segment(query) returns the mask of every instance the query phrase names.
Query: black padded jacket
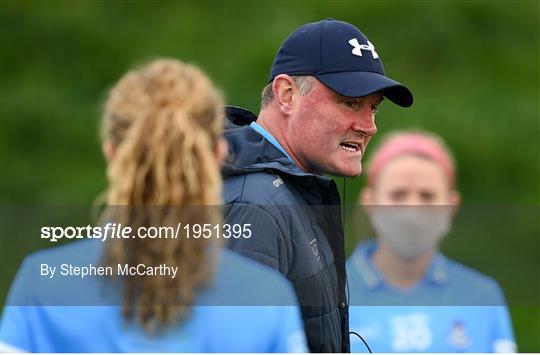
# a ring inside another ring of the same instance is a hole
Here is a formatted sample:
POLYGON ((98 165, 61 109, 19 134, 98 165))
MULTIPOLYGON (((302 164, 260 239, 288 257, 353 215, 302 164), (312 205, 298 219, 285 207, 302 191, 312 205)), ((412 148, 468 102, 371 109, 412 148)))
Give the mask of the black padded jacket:
POLYGON ((346 283, 344 240, 339 194, 335 182, 327 177, 303 172, 272 144, 248 125, 257 118, 249 111, 236 107, 228 107, 225 133, 229 146, 229 158, 223 169, 224 185, 225 223, 234 224, 251 223, 252 237, 229 240, 229 247, 237 252, 277 269, 291 281, 298 297, 310 352, 349 352, 348 319, 348 308, 345 291, 346 283))

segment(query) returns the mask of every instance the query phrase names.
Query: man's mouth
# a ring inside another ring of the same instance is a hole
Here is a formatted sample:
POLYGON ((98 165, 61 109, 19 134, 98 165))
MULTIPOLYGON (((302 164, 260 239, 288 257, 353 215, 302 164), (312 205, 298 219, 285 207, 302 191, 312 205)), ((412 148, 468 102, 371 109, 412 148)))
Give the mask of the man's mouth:
POLYGON ((340 145, 342 148, 350 152, 357 152, 362 153, 360 144, 356 142, 346 141, 347 142, 342 142, 340 145))

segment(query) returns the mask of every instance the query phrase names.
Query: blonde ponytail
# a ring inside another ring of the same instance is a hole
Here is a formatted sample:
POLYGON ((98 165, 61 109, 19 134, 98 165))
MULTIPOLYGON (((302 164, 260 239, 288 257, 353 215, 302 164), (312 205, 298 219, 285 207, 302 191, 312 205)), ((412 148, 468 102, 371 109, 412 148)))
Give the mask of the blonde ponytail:
MULTIPOLYGON (((106 194, 109 207, 103 218, 137 228, 141 226, 173 226, 180 221, 184 224, 208 223, 215 225, 221 222, 218 206, 221 200, 221 180, 214 152, 223 127, 222 99, 220 94, 205 75, 196 67, 172 59, 160 59, 127 74, 112 88, 106 101, 102 124, 102 139, 112 145, 114 153, 107 170, 109 184, 106 194)), ((164 325, 185 316, 187 307, 191 305, 199 289, 208 282, 212 272, 209 252, 212 244, 219 244, 219 238, 186 239, 183 234, 174 239, 120 239, 109 243, 103 258, 103 263, 114 268, 119 264, 179 265, 179 274, 173 279, 165 277, 128 277, 124 279, 124 310, 127 317, 136 316, 145 327, 164 325)))

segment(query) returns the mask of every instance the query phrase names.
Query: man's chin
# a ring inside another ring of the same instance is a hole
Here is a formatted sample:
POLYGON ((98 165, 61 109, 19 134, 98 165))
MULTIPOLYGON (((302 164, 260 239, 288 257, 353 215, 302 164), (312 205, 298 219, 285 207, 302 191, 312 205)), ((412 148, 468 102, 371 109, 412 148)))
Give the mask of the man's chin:
POLYGON ((338 169, 334 172, 330 174, 337 177, 343 177, 354 178, 360 176, 362 172, 362 168, 361 166, 359 167, 339 169, 338 169))
POLYGON ((330 165, 330 164, 315 166, 309 172, 319 175, 328 175, 336 177, 345 177, 352 178, 360 176, 362 172, 362 167, 361 163, 359 164, 347 164, 346 163, 339 165, 330 165))
POLYGON ((361 172, 356 172, 358 173, 353 173, 340 175, 340 177, 355 178, 359 177, 361 174, 361 172))

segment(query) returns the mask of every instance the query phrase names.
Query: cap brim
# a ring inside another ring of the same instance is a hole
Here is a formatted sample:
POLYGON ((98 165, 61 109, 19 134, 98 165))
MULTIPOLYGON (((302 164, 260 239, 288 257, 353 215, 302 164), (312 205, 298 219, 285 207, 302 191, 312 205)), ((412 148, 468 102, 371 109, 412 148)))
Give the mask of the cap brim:
POLYGON ((400 83, 386 77, 380 74, 372 72, 340 72, 336 73, 330 73, 313 75, 321 82, 334 91, 346 97, 359 97, 366 96, 375 92, 380 91, 384 96, 397 105, 404 107, 410 107, 413 102, 413 97, 411 91, 406 87, 400 83))

